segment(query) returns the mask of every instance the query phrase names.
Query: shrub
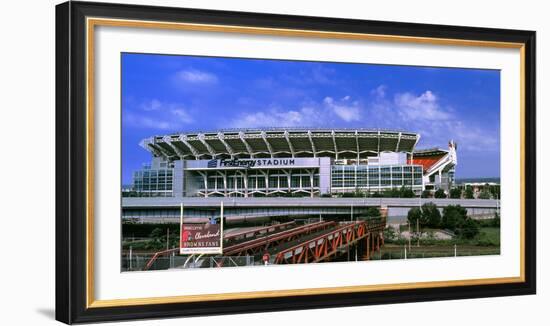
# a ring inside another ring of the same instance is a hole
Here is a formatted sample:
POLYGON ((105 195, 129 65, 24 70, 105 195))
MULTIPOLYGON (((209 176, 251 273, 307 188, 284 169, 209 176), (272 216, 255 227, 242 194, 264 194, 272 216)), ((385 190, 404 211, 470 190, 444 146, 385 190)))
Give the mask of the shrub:
POLYGON ((369 217, 380 217, 381 215, 379 208, 375 207, 368 207, 366 210, 366 215, 369 217))
POLYGON ((473 190, 471 186, 467 186, 464 193, 464 198, 467 199, 474 199, 474 195, 473 190))
POLYGON ((450 198, 458 199, 461 198, 462 193, 461 189, 457 188, 452 188, 450 192, 450 198))
POLYGON ((497 213, 495 213, 495 218, 494 216, 492 226, 496 227, 500 227, 500 215, 497 213))
POLYGON ((500 185, 491 185, 490 187, 489 185, 489 190, 493 198, 497 198, 496 199, 500 198, 500 185))
POLYGON ((390 198, 398 198, 400 197, 400 193, 399 189, 395 188, 390 188, 392 189, 385 189, 383 192, 383 197, 390 198))
POLYGON ((473 239, 478 233, 479 235, 479 228, 478 224, 474 220, 470 218, 466 218, 460 227, 457 231, 458 235, 462 238, 467 239, 473 239))
POLYGON ((439 210, 435 204, 431 203, 426 203, 422 205, 422 213, 423 217, 421 221, 424 221, 426 226, 433 227, 431 228, 436 228, 440 226, 441 222, 441 214, 439 210))
POLYGON ((447 198, 447 195, 446 195, 444 190, 443 189, 439 189, 435 192, 434 197, 437 198, 447 198))
POLYGON ((399 192, 400 192, 399 196, 402 198, 414 198, 415 196, 415 195, 414 191, 410 188, 408 188, 404 186, 402 186, 399 192))
POLYGON ((390 242, 396 239, 397 239, 397 235, 395 231, 392 227, 386 227, 383 232, 383 235, 386 242, 390 242))
POLYGON ((488 190, 484 189, 479 195, 478 198, 481 199, 491 199, 491 194, 488 190))
POLYGON ((449 205, 443 209, 443 214, 441 222, 442 227, 453 231, 457 230, 463 223, 467 217, 467 210, 459 205, 449 205))

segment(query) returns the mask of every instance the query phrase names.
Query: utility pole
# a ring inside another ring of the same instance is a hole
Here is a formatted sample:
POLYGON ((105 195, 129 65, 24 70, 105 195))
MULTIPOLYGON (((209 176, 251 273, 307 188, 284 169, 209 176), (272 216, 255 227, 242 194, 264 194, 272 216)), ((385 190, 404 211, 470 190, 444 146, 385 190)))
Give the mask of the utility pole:
POLYGON ((224 255, 223 254, 224 234, 224 204, 223 199, 220 203, 220 254, 224 255))
POLYGON ((420 235, 419 226, 419 219, 417 219, 417 247, 419 247, 419 242, 421 234, 420 235))
POLYGON ((132 268, 132 248, 133 250, 132 246, 130 246, 129 251, 129 269, 131 272, 132 268))
POLYGON ((180 222, 179 237, 180 241, 179 242, 180 253, 181 255, 182 242, 182 238, 183 220, 183 215, 184 209, 183 202, 181 202, 180 205, 180 222))
POLYGON ((412 236, 410 223, 408 220, 407 224, 408 222, 408 229, 409 235, 408 239, 409 251, 411 248, 411 238, 412 236))
POLYGON ((167 252, 169 249, 169 228, 167 228, 167 234, 166 247, 167 252))

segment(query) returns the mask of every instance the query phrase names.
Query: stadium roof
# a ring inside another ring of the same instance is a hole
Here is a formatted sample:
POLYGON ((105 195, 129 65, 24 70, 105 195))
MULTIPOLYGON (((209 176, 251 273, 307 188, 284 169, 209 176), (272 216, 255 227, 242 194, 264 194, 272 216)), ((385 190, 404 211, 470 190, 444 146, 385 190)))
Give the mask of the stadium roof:
POLYGON ((170 159, 195 159, 269 157, 317 157, 328 156, 341 159, 371 156, 379 152, 412 152, 421 136, 416 133, 399 131, 364 129, 322 129, 302 128, 298 129, 284 128, 268 128, 264 129, 235 129, 210 132, 199 132, 179 133, 152 137, 144 140, 139 144, 155 156, 170 159))
POLYGON ((427 149, 421 149, 419 150, 415 149, 413 153, 414 153, 415 156, 440 156, 444 155, 448 153, 448 150, 444 150, 439 148, 429 148, 427 149))

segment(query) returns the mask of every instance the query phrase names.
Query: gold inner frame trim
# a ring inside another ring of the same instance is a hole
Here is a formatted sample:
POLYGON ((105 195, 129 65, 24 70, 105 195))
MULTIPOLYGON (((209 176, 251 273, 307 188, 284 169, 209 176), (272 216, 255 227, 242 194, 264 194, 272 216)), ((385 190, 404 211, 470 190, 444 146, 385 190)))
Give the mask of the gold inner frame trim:
POLYGON ((86 228, 86 308, 94 308, 207 301, 313 295, 412 289, 515 283, 525 282, 525 118, 525 44, 521 43, 405 36, 305 30, 205 24, 113 19, 90 17, 86 18, 86 47, 87 105, 86 176, 87 205, 86 228), (94 149, 94 44, 94 32, 96 26, 143 28, 248 34, 291 37, 339 39, 438 45, 520 49, 520 55, 520 191, 520 277, 511 277, 420 282, 316 288, 209 294, 177 296, 136 298, 105 300, 96 300, 94 293, 94 149))

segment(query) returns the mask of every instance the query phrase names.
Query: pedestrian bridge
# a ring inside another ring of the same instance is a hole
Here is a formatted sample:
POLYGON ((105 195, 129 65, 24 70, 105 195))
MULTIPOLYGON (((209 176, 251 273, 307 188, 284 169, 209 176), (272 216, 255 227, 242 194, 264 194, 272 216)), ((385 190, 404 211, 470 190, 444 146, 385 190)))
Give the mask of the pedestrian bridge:
MULTIPOLYGON (((363 260, 368 260, 384 244, 383 231, 386 225, 386 216, 364 220, 340 222, 332 221, 317 221, 312 223, 298 224, 293 221, 264 227, 252 228, 242 232, 232 232, 224 238, 223 254, 215 257, 215 267, 222 267, 240 257, 247 257, 257 264, 291 264, 324 262, 334 260, 347 254, 348 260, 350 251, 352 251, 363 260)), ((145 266, 145 270, 152 268, 158 258, 168 255, 176 255, 180 248, 175 248, 155 253, 145 266)))

